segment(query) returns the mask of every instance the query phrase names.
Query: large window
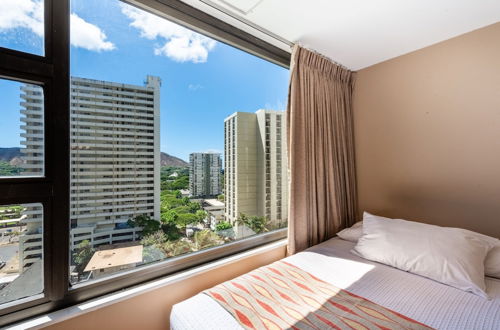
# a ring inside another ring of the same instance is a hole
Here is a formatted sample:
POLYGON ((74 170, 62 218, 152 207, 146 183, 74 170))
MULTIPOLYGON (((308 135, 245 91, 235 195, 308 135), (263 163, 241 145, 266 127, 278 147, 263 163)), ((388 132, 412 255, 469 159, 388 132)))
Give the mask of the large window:
POLYGON ((287 221, 287 196, 286 159, 284 107, 286 101, 288 70, 140 9, 117 0, 95 1, 72 0, 71 41, 71 149, 70 233, 71 283, 91 281, 152 263, 226 244, 286 227, 287 221), (91 26, 97 33, 84 43, 74 39, 91 26))
POLYGON ((0 15, 0 126, 0 311, 2 325, 36 313, 41 313, 232 254, 286 236, 288 191, 285 111, 288 84, 287 53, 174 0, 154 3, 156 15, 147 7, 135 7, 118 0, 9 1, 9 11, 0 15), (35 23, 43 25, 45 34, 34 33, 35 23), (32 18, 13 24, 16 17, 32 18), (33 39, 22 40, 29 33, 33 39))

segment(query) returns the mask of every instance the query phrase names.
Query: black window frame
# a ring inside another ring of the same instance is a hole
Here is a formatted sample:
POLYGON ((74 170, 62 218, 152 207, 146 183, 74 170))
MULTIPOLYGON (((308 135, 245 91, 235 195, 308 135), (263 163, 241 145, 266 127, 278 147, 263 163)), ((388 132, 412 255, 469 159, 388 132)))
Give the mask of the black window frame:
MULTIPOLYGON (((70 0, 44 0, 44 56, 36 55, 0 47, 0 78, 41 85, 44 91, 44 177, 16 177, 0 179, 0 205, 31 203, 41 203, 43 207, 43 230, 44 294, 2 305, 0 309, 0 326, 4 326, 27 318, 57 310, 93 298, 155 279, 208 262, 212 261, 268 243, 285 238, 287 233, 286 228, 220 246, 155 263, 84 284, 78 284, 71 287, 69 280, 70 212, 70 35, 70 0)), ((126 0, 125 2, 168 19, 174 22, 286 68, 290 65, 290 53, 178 0, 126 0)))

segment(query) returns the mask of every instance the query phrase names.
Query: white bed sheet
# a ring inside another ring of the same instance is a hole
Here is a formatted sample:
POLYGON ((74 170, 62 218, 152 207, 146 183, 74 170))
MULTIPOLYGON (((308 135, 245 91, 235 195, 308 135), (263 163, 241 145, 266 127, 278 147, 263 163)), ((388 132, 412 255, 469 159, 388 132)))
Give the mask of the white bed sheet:
MULTIPOLYGON (((368 261, 349 252, 355 244, 338 238, 335 238, 285 259, 295 265, 325 281, 391 309, 434 328, 441 329, 487 329, 496 330, 500 329, 500 279, 486 278, 487 292, 491 299, 489 300, 422 277, 381 264, 368 261)), ((242 329, 238 322, 222 307, 211 298, 204 294, 199 294, 173 306, 170 321, 171 328, 175 330, 190 329, 242 329)))

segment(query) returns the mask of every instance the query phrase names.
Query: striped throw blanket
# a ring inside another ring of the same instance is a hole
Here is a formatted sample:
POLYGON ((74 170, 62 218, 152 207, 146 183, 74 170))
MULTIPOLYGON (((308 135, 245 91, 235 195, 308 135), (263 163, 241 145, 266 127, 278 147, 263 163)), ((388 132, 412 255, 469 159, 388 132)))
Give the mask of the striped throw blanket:
POLYGON ((232 315, 245 329, 380 329, 430 329, 427 326, 347 291, 336 287, 319 279, 297 267, 284 261, 278 261, 270 265, 262 267, 239 277, 216 286, 203 292, 215 300, 232 315))

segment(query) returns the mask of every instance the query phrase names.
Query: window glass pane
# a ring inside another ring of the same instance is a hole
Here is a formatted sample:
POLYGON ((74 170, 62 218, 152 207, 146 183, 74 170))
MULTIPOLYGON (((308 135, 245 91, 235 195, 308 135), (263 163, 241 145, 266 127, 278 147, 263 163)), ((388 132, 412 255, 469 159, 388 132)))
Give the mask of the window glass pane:
POLYGON ((37 203, 31 204, 7 205, 0 205, 0 308, 4 304, 43 293, 43 229, 43 208, 41 204, 37 203))
POLYGON ((43 89, 39 86, 8 80, 0 79, 0 114, 3 118, 0 121, 0 178, 26 176, 42 176, 44 172, 44 104, 43 89))
MULTIPOLYGON (((287 223, 287 182, 284 108, 286 103, 289 73, 286 69, 121 2, 113 0, 102 1, 72 0, 72 13, 99 32, 94 39, 87 39, 85 44, 72 39, 71 56, 71 248, 72 282, 85 282, 150 263, 221 245, 286 227, 287 223)), ((72 31, 76 30, 78 20, 72 20, 72 31)))
POLYGON ((2 0, 0 3, 1 7, 0 14, 0 47, 2 47, 43 56, 44 54, 44 0, 2 0))

